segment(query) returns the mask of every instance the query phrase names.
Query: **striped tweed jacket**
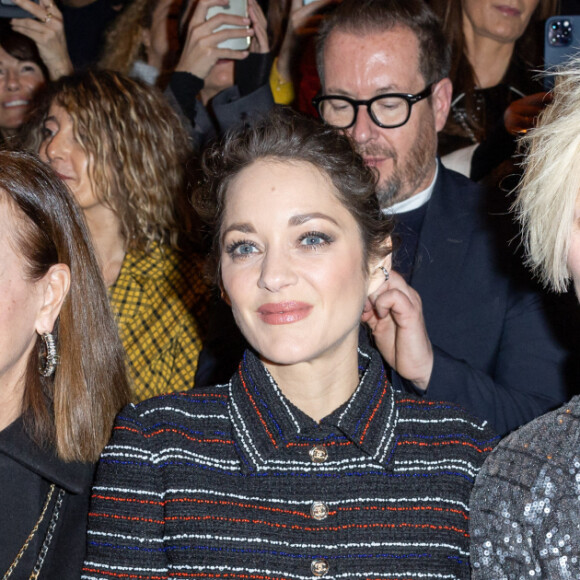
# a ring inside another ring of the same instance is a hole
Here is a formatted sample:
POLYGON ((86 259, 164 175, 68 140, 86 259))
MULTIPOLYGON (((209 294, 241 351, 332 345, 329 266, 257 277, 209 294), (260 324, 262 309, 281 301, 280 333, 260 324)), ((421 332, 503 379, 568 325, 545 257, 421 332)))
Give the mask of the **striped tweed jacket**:
POLYGON ((375 351, 359 352, 361 383, 349 401, 318 423, 303 414, 286 399, 256 356, 247 351, 230 384, 160 397, 126 408, 118 417, 112 440, 102 456, 94 489, 89 519, 88 550, 83 579, 120 579, 211 578, 249 580, 303 580, 322 576, 335 579, 452 579, 469 577, 468 501, 474 478, 497 439, 490 429, 451 404, 427 402, 393 391, 387 382, 379 353, 375 351))

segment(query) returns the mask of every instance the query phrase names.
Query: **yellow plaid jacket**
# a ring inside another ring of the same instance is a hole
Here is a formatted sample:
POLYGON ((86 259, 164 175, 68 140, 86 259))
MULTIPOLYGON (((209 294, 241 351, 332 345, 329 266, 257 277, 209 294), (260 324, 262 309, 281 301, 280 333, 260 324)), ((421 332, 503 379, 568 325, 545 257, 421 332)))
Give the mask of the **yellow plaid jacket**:
POLYGON ((139 401, 162 393, 192 388, 199 353, 207 324, 209 292, 203 278, 203 259, 193 254, 182 255, 168 247, 154 245, 148 253, 140 250, 130 251, 126 254, 118 279, 109 290, 111 303, 118 320, 119 331, 128 359, 129 372, 132 380, 134 400, 139 401))

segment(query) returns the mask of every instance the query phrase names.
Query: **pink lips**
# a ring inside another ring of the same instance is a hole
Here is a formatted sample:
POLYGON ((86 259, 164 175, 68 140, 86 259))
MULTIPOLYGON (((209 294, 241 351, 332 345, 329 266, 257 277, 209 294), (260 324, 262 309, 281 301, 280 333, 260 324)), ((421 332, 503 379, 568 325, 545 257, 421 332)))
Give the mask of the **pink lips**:
POLYGON ((302 302, 290 301, 292 302, 274 303, 267 303, 260 306, 257 311, 262 321, 268 324, 275 325, 290 324, 301 320, 309 316, 313 308, 310 304, 302 302))
POLYGON ((518 17, 521 15, 521 11, 516 8, 504 5, 496 5, 495 8, 499 11, 506 16, 518 17))

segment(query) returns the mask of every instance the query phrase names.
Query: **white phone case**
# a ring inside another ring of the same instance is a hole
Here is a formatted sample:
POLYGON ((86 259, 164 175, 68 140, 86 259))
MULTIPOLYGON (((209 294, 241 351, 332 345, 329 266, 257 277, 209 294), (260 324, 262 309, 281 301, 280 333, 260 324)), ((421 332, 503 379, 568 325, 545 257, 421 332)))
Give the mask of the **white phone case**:
MULTIPOLYGON (((229 4, 226 6, 213 6, 208 9, 206 19, 208 20, 212 17, 220 13, 224 13, 247 17, 248 15, 247 4, 247 0, 229 0, 229 4)), ((222 48, 236 50, 248 50, 250 43, 250 39, 249 35, 244 37, 229 39, 218 44, 218 48, 222 48)), ((213 32, 216 32, 224 29, 241 28, 233 25, 222 25, 213 32)))

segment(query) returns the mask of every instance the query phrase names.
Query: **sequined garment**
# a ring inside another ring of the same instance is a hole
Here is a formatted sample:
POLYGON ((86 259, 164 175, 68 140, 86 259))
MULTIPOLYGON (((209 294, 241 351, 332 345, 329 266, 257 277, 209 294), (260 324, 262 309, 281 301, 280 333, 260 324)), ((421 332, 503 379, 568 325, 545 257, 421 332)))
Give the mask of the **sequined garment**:
POLYGON ((544 579, 580 579, 580 395, 562 408, 538 418, 504 439, 487 460, 479 475, 472 495, 470 532, 472 540, 471 555, 474 579, 497 580, 544 579))

